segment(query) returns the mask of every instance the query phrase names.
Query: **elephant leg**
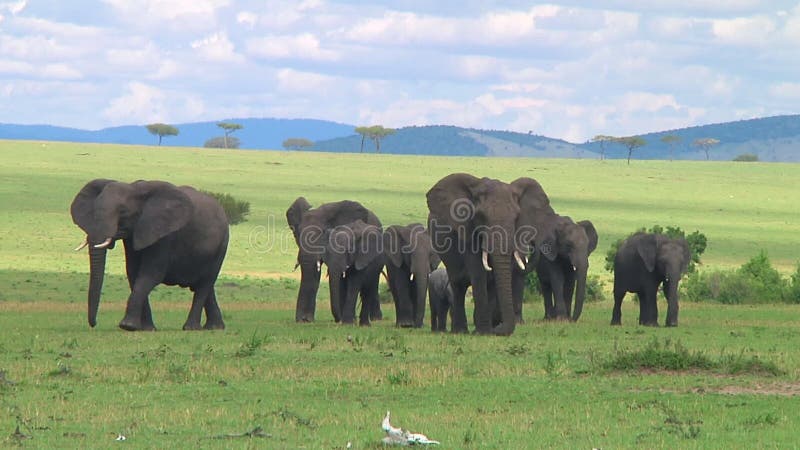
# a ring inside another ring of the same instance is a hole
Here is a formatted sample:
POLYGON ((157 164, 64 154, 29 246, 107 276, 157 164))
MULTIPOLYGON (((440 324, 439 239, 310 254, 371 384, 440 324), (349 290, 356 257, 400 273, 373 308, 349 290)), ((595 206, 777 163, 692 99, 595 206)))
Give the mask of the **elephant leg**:
POLYGON ((647 286, 639 293, 640 307, 640 324, 647 326, 658 326, 657 317, 657 286, 647 286))
POLYGON ((430 319, 431 327, 431 331, 435 332, 439 331, 439 327, 438 314, 439 307, 437 303, 438 301, 435 294, 432 291, 429 295, 430 319))
POLYGON ((157 331, 153 321, 152 313, 148 295, 143 304, 142 319, 142 331, 157 331))
POLYGON ((360 318, 360 325, 369 325, 375 311, 374 305, 379 304, 379 283, 380 271, 378 271, 374 274, 370 274, 360 286, 360 293, 362 301, 362 312, 360 318), (365 307, 370 313, 367 315, 364 314, 365 307))
POLYGON ((222 330, 226 328, 223 319, 222 314, 216 299, 215 288, 212 286, 207 298, 204 309, 206 314, 206 322, 203 329, 210 330, 222 330))
MULTIPOLYGON (((124 318, 119 323, 120 328, 130 331, 143 330, 143 316, 145 316, 145 304, 148 304, 147 310, 149 306, 148 298, 149 294, 160 282, 151 277, 139 277, 133 284, 133 289, 128 299, 124 318)), ((150 318, 152 322, 152 315, 150 318)))
POLYGON ((202 286, 193 288, 194 293, 191 307, 186 321, 183 326, 183 330, 198 330, 202 329, 201 325, 202 313, 206 303, 209 293, 211 292, 212 286, 207 286, 202 286))
POLYGON ((663 288, 664 295, 668 303, 667 316, 665 324, 669 327, 673 327, 678 325, 678 318, 679 306, 678 297, 677 286, 672 287, 672 290, 665 281, 663 288), (674 293, 670 293, 671 290, 674 293))
POLYGON ((409 277, 409 273, 402 268, 392 268, 392 281, 394 288, 395 295, 396 321, 396 325, 400 327, 411 327, 413 324, 413 315, 411 299, 411 295, 409 277))
POLYGON ((338 276, 329 277, 330 306, 332 315, 336 324, 342 320, 342 315, 341 306, 343 302, 343 284, 347 282, 338 276))
POLYGON ((569 318, 564 296, 564 282, 563 277, 559 276, 557 279, 553 279, 551 285, 553 292, 553 300, 556 319, 563 320, 569 318))
POLYGON ((424 321, 427 292, 427 274, 422 274, 412 283, 411 290, 413 297, 414 304, 413 309, 413 326, 416 328, 422 328, 424 321))
POLYGON ((614 304, 613 308, 612 313, 611 325, 621 325, 621 305, 627 290, 620 288, 615 282, 614 291, 614 304))
POLYGON ((451 331, 454 333, 467 333, 468 330, 465 307, 465 297, 468 284, 466 283, 452 284, 453 294, 452 318, 451 331))
POLYGON ((544 307, 545 313, 544 320, 550 320, 555 318, 555 309, 553 303, 553 291, 549 282, 541 282, 541 289, 544 301, 544 307))

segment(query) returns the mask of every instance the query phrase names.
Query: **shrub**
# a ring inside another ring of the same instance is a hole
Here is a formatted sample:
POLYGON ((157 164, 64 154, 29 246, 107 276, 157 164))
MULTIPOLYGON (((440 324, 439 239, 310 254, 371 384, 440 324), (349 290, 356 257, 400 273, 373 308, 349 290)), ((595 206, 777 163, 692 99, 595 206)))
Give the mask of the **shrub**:
POLYGON ((792 277, 790 282, 782 278, 779 272, 771 266, 766 253, 762 251, 736 270, 718 271, 690 274, 682 285, 685 298, 691 301, 700 301, 710 299, 727 304, 756 303, 772 303, 784 301, 800 302, 800 265, 792 277))
POLYGON ((686 239, 691 255, 691 260, 688 267, 688 273, 693 273, 697 264, 701 264, 700 257, 705 251, 707 244, 707 239, 704 234, 696 230, 687 236, 683 230, 678 227, 668 226, 665 228, 659 225, 655 225, 648 230, 645 228, 641 228, 630 234, 625 238, 619 240, 613 243, 607 253, 605 259, 605 269, 612 273, 614 269, 614 259, 618 249, 624 240, 636 233, 643 232, 665 235, 673 239, 678 238, 682 238, 686 239))
POLYGON ((229 224, 234 225, 244 222, 250 211, 250 203, 245 201, 239 201, 232 196, 226 193, 218 193, 207 191, 201 191, 204 193, 217 199, 223 208, 228 219, 229 224))
POLYGON ((733 161, 742 162, 754 162, 759 161, 759 159, 757 155, 752 153, 743 153, 733 158, 733 161))

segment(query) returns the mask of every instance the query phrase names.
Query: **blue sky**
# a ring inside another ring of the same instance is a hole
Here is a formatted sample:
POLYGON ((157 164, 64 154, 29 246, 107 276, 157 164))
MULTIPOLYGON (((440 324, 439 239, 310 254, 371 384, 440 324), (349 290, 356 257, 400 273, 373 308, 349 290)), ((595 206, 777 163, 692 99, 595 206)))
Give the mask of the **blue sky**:
POLYGON ((42 123, 92 129, 125 124, 172 123, 240 117, 317 118, 358 125, 377 124, 393 127, 436 124, 521 131, 581 142, 598 134, 625 135, 748 118, 797 113, 800 102, 800 0, 718 0, 562 1, 558 2, 449 0, 348 1, 344 0, 0 0, 0 123, 42 123))

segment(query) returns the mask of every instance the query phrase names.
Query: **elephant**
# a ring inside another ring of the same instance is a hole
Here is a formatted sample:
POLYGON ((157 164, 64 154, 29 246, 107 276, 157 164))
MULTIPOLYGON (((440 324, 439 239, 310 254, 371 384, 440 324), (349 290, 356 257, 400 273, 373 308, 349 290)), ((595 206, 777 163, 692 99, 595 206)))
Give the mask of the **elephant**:
MULTIPOLYGON (((382 224, 375 214, 357 202, 347 200, 323 204, 313 209, 305 197, 298 197, 286 211, 286 217, 298 248, 296 267, 301 267, 301 281, 297 296, 295 322, 314 322, 316 306, 316 297, 319 287, 322 266, 331 232, 334 228, 361 220, 366 224, 382 228, 382 224)), ((379 301, 371 305, 370 318, 376 320, 382 318, 379 301)), ((333 307, 340 303, 333 300, 334 295, 338 295, 339 289, 333 289, 331 293, 331 306, 335 321, 341 319, 333 307)), ((370 278, 368 284, 377 292, 379 275, 374 278, 370 278)))
POLYGON ((573 293, 575 294, 575 308, 572 312, 571 321, 577 321, 581 315, 586 293, 586 283, 589 264, 589 255, 596 249, 598 241, 598 234, 591 221, 586 220, 575 223, 569 216, 558 216, 555 222, 556 246, 557 257, 553 262, 545 258, 540 258, 536 267, 537 275, 544 300, 545 319, 570 319, 573 293))
POLYGON ((200 330, 202 309, 206 315, 205 329, 224 329, 225 325, 217 301, 214 286, 226 254, 229 237, 228 219, 224 210, 217 200, 188 186, 178 186, 162 181, 139 181, 128 183, 105 179, 96 179, 87 183, 74 198, 70 208, 73 221, 86 233, 86 240, 76 251, 88 246, 90 262, 90 275, 88 295, 88 322, 91 327, 95 326, 103 282, 107 249, 113 249, 117 240, 122 240, 125 252, 127 278, 131 292, 128 299, 124 318, 119 322, 119 327, 126 330, 155 330, 148 295, 158 284, 186 286, 193 292, 192 304, 183 330, 200 330))
POLYGON ((611 325, 621 325, 621 303, 627 291, 638 294, 640 312, 639 321, 640 325, 658 326, 657 293, 660 284, 668 303, 666 326, 678 326, 678 285, 682 275, 686 273, 691 256, 687 241, 683 238, 670 238, 661 234, 638 232, 626 239, 620 246, 614 258, 614 304, 611 325))
POLYGON ((429 211, 428 226, 434 248, 444 263, 454 295, 452 315, 452 331, 466 332, 465 294, 467 287, 472 286, 475 307, 473 317, 476 334, 511 335, 515 329, 516 317, 512 291, 513 265, 525 270, 528 257, 536 247, 549 259, 556 259, 552 250, 555 237, 550 223, 555 215, 546 194, 538 182, 530 178, 520 178, 510 183, 488 178, 480 178, 464 173, 454 173, 441 179, 426 194, 429 211))
POLYGON ((430 273, 428 283, 429 298, 431 317, 431 330, 434 332, 442 332, 446 331, 447 319, 448 313, 451 309, 453 305, 454 295, 448 279, 446 268, 439 268, 430 273))
POLYGON ((328 268, 331 309, 335 321, 347 324, 354 323, 356 303, 359 293, 362 301, 359 319, 360 325, 370 325, 370 317, 379 301, 378 290, 378 283, 384 264, 382 249, 382 230, 378 226, 367 224, 360 220, 337 227, 331 231, 322 260, 328 268))
POLYGON ((419 328, 423 326, 426 298, 428 290, 428 277, 431 271, 435 270, 440 263, 439 257, 433 250, 429 235, 422 224, 414 223, 406 226, 393 225, 388 227, 384 232, 383 238, 383 252, 386 257, 387 278, 394 301, 396 312, 396 326, 401 327, 412 327, 419 328))

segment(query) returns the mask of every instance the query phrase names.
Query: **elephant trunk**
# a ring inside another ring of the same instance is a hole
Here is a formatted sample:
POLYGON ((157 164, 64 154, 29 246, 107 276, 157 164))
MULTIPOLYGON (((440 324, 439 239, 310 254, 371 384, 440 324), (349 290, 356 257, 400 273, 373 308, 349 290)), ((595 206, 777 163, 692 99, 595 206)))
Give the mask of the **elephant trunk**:
POLYGON ((680 272, 675 273, 677 274, 672 275, 666 280, 664 281, 665 285, 664 292, 667 299, 668 305, 666 324, 666 326, 678 326, 678 315, 679 305, 678 299, 679 295, 678 290, 678 284, 680 277, 680 272))
POLYGON ((414 275, 415 292, 414 321, 414 327, 418 328, 423 326, 426 304, 426 300, 428 288, 428 274, 425 272, 419 272, 414 275))
POLYGON ((339 273, 329 272, 329 279, 330 301, 331 311, 335 322, 338 322, 342 321, 342 295, 343 279, 342 277, 343 273, 339 273))
POLYGON ((586 284, 587 280, 588 266, 578 266, 576 269, 577 274, 576 278, 575 301, 572 318, 572 321, 577 321, 581 314, 586 295, 586 284))
POLYGON ((90 275, 88 295, 88 321, 90 326, 95 327, 100 298, 104 279, 106 256, 107 251, 106 248, 98 248, 90 247, 89 253, 90 263, 90 275))
POLYGON ((516 320, 513 303, 512 292, 512 265, 511 267, 512 258, 510 254, 506 254, 494 253, 497 257, 493 258, 493 270, 495 281, 497 303, 496 307, 499 308, 501 322, 494 329, 494 334, 507 336, 512 334, 515 328, 516 320))

